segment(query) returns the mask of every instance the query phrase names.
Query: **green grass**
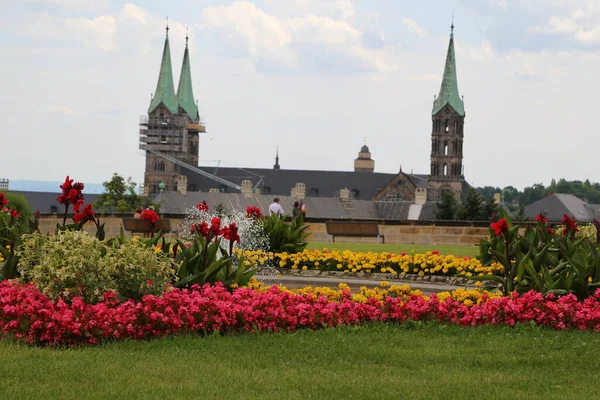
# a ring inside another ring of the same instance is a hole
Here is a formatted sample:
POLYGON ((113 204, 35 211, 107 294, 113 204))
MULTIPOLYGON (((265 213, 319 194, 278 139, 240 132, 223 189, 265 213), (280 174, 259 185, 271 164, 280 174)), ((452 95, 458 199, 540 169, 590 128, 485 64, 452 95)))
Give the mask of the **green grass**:
POLYGON ((449 326, 412 324, 399 326, 380 325, 311 331, 286 334, 165 338, 153 341, 112 343, 101 346, 66 350, 30 347, 7 340, 0 340, 0 398, 5 399, 95 399, 100 398, 123 399, 382 399, 538 399, 596 399, 598 392, 597 383, 600 376, 600 334, 587 332, 558 332, 528 327, 514 329, 487 327, 472 329, 449 326))
POLYGON ((450 254, 458 256, 475 256, 479 254, 479 247, 472 245, 467 246, 455 245, 428 245, 394 244, 359 243, 347 243, 343 242, 331 243, 321 243, 315 242, 308 244, 307 249, 345 249, 360 252, 393 252, 400 253, 404 251, 408 253, 412 250, 416 253, 424 253, 428 251, 437 250, 442 254, 450 254))

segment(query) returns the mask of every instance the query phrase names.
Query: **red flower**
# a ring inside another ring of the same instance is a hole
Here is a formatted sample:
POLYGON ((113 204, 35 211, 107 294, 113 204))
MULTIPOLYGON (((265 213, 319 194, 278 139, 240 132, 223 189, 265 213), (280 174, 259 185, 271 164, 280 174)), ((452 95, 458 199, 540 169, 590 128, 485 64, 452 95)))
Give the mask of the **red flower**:
POLYGON ((220 218, 216 217, 215 217, 211 219, 210 235, 214 236, 222 235, 223 231, 220 226, 221 222, 220 218))
POLYGON ((223 233, 223 237, 228 240, 232 241, 236 241, 239 245, 240 241, 240 237, 238 234, 238 228, 235 222, 232 222, 229 226, 224 228, 223 233))
POLYGON ((537 223, 538 222, 544 224, 548 223, 547 222, 547 220, 545 216, 541 213, 537 215, 535 219, 537 223))
POLYGON ((63 191, 64 192, 66 192, 72 188, 73 179, 69 179, 69 176, 66 176, 65 181, 60 187, 63 191))
POLYGON ((14 220, 19 218, 20 214, 19 214, 18 210, 14 209, 12 210, 11 210, 10 214, 12 219, 14 220))
POLYGON ((2 207, 8 204, 9 202, 9 200, 5 198, 4 194, 0 192, 0 207, 2 207))
POLYGON ((550 227, 549 228, 548 226, 547 231, 549 234, 554 234, 554 229, 550 227))
POLYGON ((255 206, 248 206, 246 209, 246 216, 249 218, 260 219, 262 216, 261 209, 255 206))
POLYGON ((198 210, 202 212, 203 211, 208 211, 209 209, 209 207, 206 201, 201 202, 203 203, 197 204, 195 206, 198 210))
POLYGON ((206 221, 202 221, 200 225, 196 225, 192 224, 191 229, 192 233, 197 232, 203 236, 203 237, 207 238, 209 234, 209 227, 206 221))
POLYGON ((159 218, 158 214, 154 211, 149 209, 145 209, 141 214, 141 218, 142 218, 153 224, 154 223, 159 219, 159 218))
POLYGON ((74 210, 78 212, 83 203, 83 196, 82 191, 84 187, 84 183, 78 182, 73 185, 73 179, 69 179, 69 176, 67 176, 64 183, 59 187, 62 189, 63 193, 57 197, 57 201, 62 204, 67 206, 70 204, 74 206, 74 210))
POLYGON ((89 221, 95 221, 95 216, 93 210, 91 202, 90 204, 86 205, 81 212, 76 213, 73 218, 75 223, 79 223, 79 222, 83 221, 83 225, 89 221))
POLYGON ((506 220, 507 219, 500 219, 500 220, 490 225, 491 227, 494 231, 495 235, 500 236, 504 233, 504 234, 508 233, 508 224, 506 220))
POLYGON ((569 217, 566 213, 565 215, 563 215, 562 221, 565 227, 565 229, 563 233, 564 235, 573 234, 579 231, 579 228, 576 226, 574 218, 569 217))

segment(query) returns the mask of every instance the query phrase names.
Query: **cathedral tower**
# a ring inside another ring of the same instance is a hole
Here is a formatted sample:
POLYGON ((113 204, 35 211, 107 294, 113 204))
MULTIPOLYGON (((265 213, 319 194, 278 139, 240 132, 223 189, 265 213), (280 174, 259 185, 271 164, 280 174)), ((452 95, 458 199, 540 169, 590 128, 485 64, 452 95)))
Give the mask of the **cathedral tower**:
POLYGON ((459 94, 457 80, 453 32, 454 27, 452 24, 448 49, 441 86, 439 94, 434 100, 432 114, 431 159, 430 176, 428 180, 428 200, 438 201, 443 191, 450 190, 454 192, 456 199, 461 199, 463 188, 465 184, 462 164, 463 154, 463 130, 465 115, 464 104, 459 94))
POLYGON ((169 40, 167 27, 162 59, 156 90, 152 97, 147 116, 142 116, 140 123, 140 148, 146 151, 146 158, 144 180, 144 194, 153 195, 163 191, 175 191, 182 186, 181 169, 185 163, 194 166, 198 166, 198 144, 200 132, 205 132, 205 128, 200 121, 197 104, 194 99, 187 37, 177 94, 174 89, 169 40))

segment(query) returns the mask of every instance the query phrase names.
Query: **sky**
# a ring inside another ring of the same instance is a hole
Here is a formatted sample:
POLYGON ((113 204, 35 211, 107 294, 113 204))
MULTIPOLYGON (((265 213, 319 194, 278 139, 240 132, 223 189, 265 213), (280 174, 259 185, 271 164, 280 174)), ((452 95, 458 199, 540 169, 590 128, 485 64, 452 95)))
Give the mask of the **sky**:
POLYGON ((257 1, 153 0, 130 2, 107 0, 23 0, 5 3, 0 19, 0 115, 3 121, 0 138, 0 179, 60 181, 67 175, 84 182, 100 183, 116 172, 142 183, 145 155, 138 147, 140 115, 145 114, 157 82, 168 14, 174 83, 177 88, 187 29, 189 33, 192 79, 201 117, 208 130, 200 138, 200 165, 211 165, 272 168, 277 145, 282 169, 350 170, 365 140, 371 150, 376 172, 429 172, 432 99, 439 91, 453 17, 459 90, 465 101, 464 171, 467 182, 476 186, 522 187, 561 178, 600 181, 597 155, 600 144, 598 113, 600 82, 600 2, 596 0, 266 0, 257 1))

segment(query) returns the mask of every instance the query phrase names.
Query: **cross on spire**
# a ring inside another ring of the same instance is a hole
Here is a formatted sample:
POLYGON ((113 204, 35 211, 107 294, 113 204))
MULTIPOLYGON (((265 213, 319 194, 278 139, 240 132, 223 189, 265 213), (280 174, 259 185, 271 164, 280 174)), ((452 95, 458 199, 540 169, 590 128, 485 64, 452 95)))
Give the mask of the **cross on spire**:
POLYGON ((186 43, 186 47, 188 47, 188 38, 189 40, 188 32, 188 28, 186 25, 186 38, 185 36, 186 43))
POLYGON ((166 17, 166 35, 168 36, 169 31, 168 18, 168 14, 166 17))
POLYGON ((454 14, 452 14, 451 30, 451 36, 453 36, 454 22, 454 14))

